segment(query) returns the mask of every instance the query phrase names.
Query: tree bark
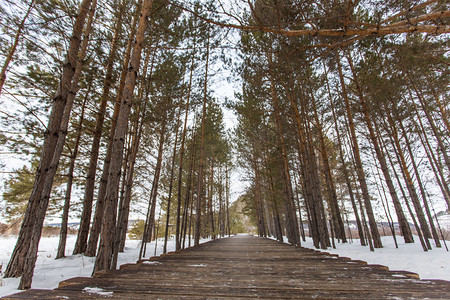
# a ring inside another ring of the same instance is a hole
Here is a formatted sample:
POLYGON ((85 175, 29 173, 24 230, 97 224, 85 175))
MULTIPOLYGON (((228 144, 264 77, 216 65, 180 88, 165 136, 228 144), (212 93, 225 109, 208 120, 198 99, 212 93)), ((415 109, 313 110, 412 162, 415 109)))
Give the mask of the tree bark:
POLYGON ((213 200, 214 177, 214 159, 212 156, 211 160, 210 173, 209 186, 210 190, 208 200, 208 212, 210 229, 211 235, 210 235, 213 240, 216 238, 215 231, 214 215, 213 200))
POLYGON ((265 227, 265 220, 261 203, 262 203, 262 198, 260 178, 259 170, 257 161, 258 159, 256 153, 255 147, 253 144, 252 149, 252 164, 254 175, 254 180, 255 198, 254 200, 256 209, 258 225, 257 227, 258 229, 258 234, 261 238, 262 237, 266 236, 265 227))
MULTIPOLYGON (((186 233, 187 229, 189 216, 189 208, 191 208, 191 215, 192 213, 193 200, 193 191, 194 189, 192 185, 193 181, 192 179, 194 175, 194 163, 196 155, 196 145, 197 137, 195 127, 197 115, 195 115, 193 124, 194 127, 192 131, 193 136, 192 139, 192 147, 189 164, 188 176, 186 184, 185 198, 183 210, 183 214, 181 223, 182 227, 181 230, 181 234, 183 238, 182 247, 184 250, 185 244, 186 233)), ((190 231, 190 224, 189 229, 190 231)), ((189 238, 190 240, 190 233, 189 238)), ((181 236, 180 239, 181 241, 181 236)))
POLYGON ((319 137, 322 157, 322 161, 324 166, 324 172, 327 188, 329 194, 331 215, 336 238, 341 239, 343 243, 347 242, 345 233, 345 229, 340 210, 336 193, 336 189, 330 167, 328 157, 328 153, 326 148, 322 125, 319 119, 315 99, 311 92, 313 111, 319 137))
POLYGON ((286 146, 282 128, 281 119, 278 100, 273 79, 271 81, 271 89, 272 101, 275 124, 276 129, 281 148, 281 152, 280 154, 283 164, 280 166, 282 178, 284 186, 285 198, 286 220, 286 228, 288 240, 290 244, 297 245, 301 245, 300 236, 297 217, 295 212, 294 199, 293 195, 291 177, 290 179, 289 164, 287 154, 286 146))
POLYGON ((204 191, 203 190, 203 174, 205 150, 204 148, 205 140, 205 124, 206 112, 207 92, 208 74, 210 47, 210 37, 208 34, 207 45, 206 62, 205 71, 204 94, 203 100, 202 115, 201 128, 200 151, 199 167, 198 178, 197 190, 196 213, 195 225, 194 236, 194 246, 198 245, 200 240, 201 222, 201 210, 203 202, 204 191))
POLYGON ((398 135, 396 125, 389 113, 387 114, 388 120, 391 130, 390 138, 393 140, 393 144, 395 145, 394 149, 398 158, 405 181, 406 185, 415 209, 417 217, 418 217, 420 226, 417 230, 422 230, 423 235, 425 239, 428 249, 432 249, 428 239, 431 238, 431 234, 428 225, 424 216, 423 211, 419 202, 418 196, 415 189, 412 178, 408 169, 405 158, 403 154, 398 135))
POLYGON ((123 200, 119 206, 119 214, 117 220, 117 227, 115 239, 114 244, 113 253, 112 268, 114 269, 117 267, 118 253, 124 251, 126 236, 128 225, 128 221, 130 206, 132 190, 134 175, 134 169, 137 155, 139 148, 143 127, 145 115, 145 103, 144 105, 142 115, 136 125, 138 127, 134 133, 132 138, 131 149, 128 161, 127 171, 127 175, 124 181, 125 185, 123 200))
POLYGON ((344 177, 345 179, 347 188, 351 202, 356 221, 357 228, 361 246, 366 246, 363 226, 362 226, 355 199, 352 186, 351 185, 350 179, 344 157, 342 146, 342 142, 336 115, 334 103, 329 84, 328 77, 328 73, 325 67, 327 89, 329 96, 332 114, 338 143, 339 151, 339 159, 341 163, 344 177))
POLYGON ((3 86, 6 80, 6 75, 9 65, 12 60, 19 42, 21 35, 22 37, 22 32, 25 26, 25 23, 29 15, 34 7, 35 1, 36 0, 32 0, 28 6, 28 8, 17 29, 14 39, 14 41, 9 50, 7 55, 0 72, 0 95, 1 95, 3 88, 3 86))
POLYGON ((398 185, 402 194, 403 198, 409 212, 410 216, 417 231, 417 234, 421 243, 423 250, 427 253, 428 249, 424 239, 418 223, 417 222, 409 203, 407 199, 406 194, 401 183, 399 176, 396 170, 395 171, 395 166, 393 161, 389 155, 388 158, 392 167, 392 169, 398 185))
POLYGON ((412 234, 402 208, 397 194, 390 175, 385 157, 379 145, 373 124, 372 125, 371 115, 363 93, 363 92, 353 65, 353 60, 352 62, 351 56, 347 56, 352 73, 358 96, 362 110, 363 116, 367 127, 369 131, 369 136, 372 142, 376 155, 377 159, 380 164, 381 169, 385 179, 391 198, 393 202, 397 217, 401 232, 404 238, 405 243, 412 243, 414 242, 412 234))
POLYGON ((59 159, 60 153, 57 153, 57 144, 64 134, 61 130, 63 126, 63 118, 68 97, 71 91, 72 83, 76 68, 78 59, 78 55, 81 43, 81 37, 86 18, 91 4, 91 0, 84 0, 81 4, 75 21, 67 55, 57 93, 52 100, 52 106, 48 125, 44 134, 44 143, 39 166, 37 170, 34 184, 25 213, 23 222, 20 230, 18 239, 9 263, 5 271, 5 277, 17 277, 23 275, 19 288, 24 289, 30 288, 36 258, 37 248, 41 233, 42 225, 40 222, 44 220, 49 198, 43 190, 51 190, 51 188, 57 165, 53 165, 55 156, 59 159))
POLYGON ((194 38, 194 48, 192 53, 190 71, 189 82, 186 102, 185 109, 185 113, 182 137, 180 148, 180 157, 178 171, 178 180, 177 185, 178 189, 177 198, 177 204, 176 235, 175 233, 176 241, 176 250, 181 249, 181 239, 180 230, 181 226, 180 221, 181 209, 182 195, 181 197, 182 191, 182 182, 183 164, 185 148, 185 143, 187 128, 187 123, 189 112, 189 108, 192 89, 192 83, 194 67, 195 51, 196 44, 194 38))
MULTIPOLYGON (((138 99, 142 99, 142 111, 140 121, 136 125, 138 128, 136 136, 133 139, 130 161, 127 174, 128 174, 125 185, 125 191, 124 200, 121 206, 121 215, 119 212, 118 223, 118 234, 116 237, 116 241, 118 244, 118 251, 123 252, 125 247, 126 235, 128 227, 128 223, 129 211, 131 199, 134 174, 134 169, 138 152, 146 116, 147 112, 147 104, 150 92, 150 84, 153 72, 154 61, 156 56, 156 47, 154 51, 149 75, 147 77, 147 71, 150 54, 150 48, 148 48, 144 65, 141 87, 138 97, 138 99), (145 88, 145 97, 143 98, 143 94, 145 88)), ((116 254, 113 259, 117 259, 116 254)))
POLYGON ((226 233, 229 237, 231 234, 230 224, 229 205, 229 182, 229 176, 228 171, 229 173, 228 166, 228 161, 225 165, 226 186, 226 233))
MULTIPOLYGON (((375 219, 365 176, 360 155, 360 152, 355 129, 352 112, 348 95, 346 90, 346 86, 342 72, 341 62, 338 55, 337 59, 339 75, 340 80, 344 98, 347 115, 348 123, 351 135, 352 143, 352 149, 355 160, 357 175, 360 185, 367 215, 369 222, 371 234, 373 239, 373 243, 375 248, 382 248, 382 244, 380 236, 375 219)), ((350 63, 352 57, 348 57, 349 63, 350 63)))
POLYGON ((125 7, 124 2, 122 2, 114 31, 114 34, 106 65, 106 72, 103 84, 103 92, 101 98, 99 109, 97 115, 90 155, 85 187, 83 202, 83 206, 77 238, 74 249, 73 254, 84 253, 86 249, 90 222, 91 220, 93 198, 94 196, 95 182, 100 145, 100 141, 102 136, 102 131, 107 104, 109 99, 109 95, 112 84, 113 68, 114 60, 116 55, 120 33, 122 25, 122 18, 125 7))
MULTIPOLYGON (((281 173, 284 186, 286 217, 286 230, 289 243, 296 245, 301 245, 300 235, 294 201, 294 197, 292 187, 292 182, 290 177, 289 164, 285 140, 281 120, 278 95, 277 94, 275 83, 275 79, 272 74, 269 75, 270 85, 270 93, 272 100, 273 114, 275 125, 275 129, 280 143, 281 151, 280 156, 283 162, 281 166, 281 173)), ((267 62, 269 66, 269 73, 271 73, 273 63, 271 54, 267 53, 266 56, 267 62)))
POLYGON ((279 214, 279 210, 276 195, 273 176, 272 171, 269 165, 269 160, 268 141, 267 134, 268 133, 264 132, 264 143, 263 141, 264 149, 264 163, 267 169, 266 174, 269 190, 271 197, 271 207, 273 212, 274 218, 274 226, 275 236, 279 242, 283 242, 283 231, 281 226, 281 222, 279 214))
POLYGON ((166 127, 167 112, 163 118, 160 130, 160 135, 159 142, 158 153, 154 176, 152 186, 147 214, 143 235, 141 247, 140 251, 139 260, 146 254, 143 251, 144 247, 148 241, 151 241, 151 234, 154 228, 155 219, 156 199, 157 199, 159 182, 162 161, 164 148, 166 127))
POLYGON ((417 183, 419 185, 419 189, 421 193, 423 205, 424 209, 425 207, 425 212, 428 218, 428 222, 431 229, 432 235, 435 241, 436 247, 440 248, 441 246, 436 228, 435 228, 432 215, 429 207, 426 193, 424 188, 422 182, 418 168, 414 158, 414 154, 411 148, 411 145, 409 140, 405 129, 401 120, 399 120, 399 126, 402 132, 403 136, 405 140, 406 147, 408 151, 413 168, 416 175, 417 183))
POLYGON ((62 220, 60 230, 60 236, 56 259, 60 258, 65 257, 65 252, 67 235, 68 227, 68 221, 70 205, 71 195, 74 175, 75 162, 78 154, 79 146, 80 141, 82 132, 82 124, 84 120, 85 107, 87 102, 88 96, 91 90, 91 85, 90 85, 85 95, 81 111, 80 119, 76 131, 77 131, 75 141, 72 152, 70 156, 69 168, 68 173, 68 180, 66 185, 65 198, 63 210, 62 220))
MULTIPOLYGON (((419 121, 419 130, 418 134, 431 166, 434 173, 437 181, 442 193, 447 205, 447 210, 450 211, 450 190, 446 182, 445 177, 442 170, 439 166, 439 164, 432 150, 431 146, 425 133, 424 127, 417 110, 416 106, 414 105, 415 110, 417 118, 419 121)), ((412 122, 417 126, 416 120, 412 119, 412 122)))
POLYGON ((178 137, 180 121, 181 113, 181 98, 180 100, 179 111, 176 126, 174 147, 172 157, 171 167, 169 185, 169 190, 167 208, 166 217, 165 236, 163 249, 163 253, 167 253, 167 245, 169 226, 170 210, 172 194, 173 182, 175 163, 177 149, 178 141, 178 137))
MULTIPOLYGON (((111 119, 111 125, 106 153, 103 165, 102 175, 100 181, 100 185, 98 191, 96 206, 92 225, 90 231, 88 243, 84 252, 86 256, 92 257, 96 255, 98 244, 98 240, 101 228, 104 210, 106 189, 111 158, 113 141, 117 122, 121 106, 121 100, 124 88, 130 60, 133 43, 136 33, 136 26, 139 19, 138 13, 140 11, 142 0, 139 0, 136 7, 136 11, 133 17, 133 22, 125 53, 117 96, 114 105, 114 110, 111 119)), ((95 178, 93 176, 90 180, 94 180, 92 183, 95 184, 95 178)), ((93 169, 89 169, 89 172, 94 172, 93 169)), ((96 130, 101 130, 99 126, 96 130)), ((98 118, 96 122, 100 122, 98 118)), ((85 234, 87 235, 87 230, 85 234)))
POLYGON ((112 244, 114 240, 119 181, 121 173, 121 165, 123 157, 124 143, 128 125, 128 118, 133 104, 132 99, 137 75, 139 67, 147 23, 148 18, 153 0, 144 0, 136 36, 136 42, 131 56, 130 65, 127 74, 121 102, 121 107, 117 122, 112 148, 111 161, 108 173, 108 181, 105 198, 105 214, 102 222, 101 237, 98 254, 96 260, 93 273, 111 268, 112 250, 112 244))
POLYGON ((429 124, 436 139, 438 143, 439 147, 438 147, 441 151, 447 166, 447 167, 450 172, 450 158, 447 153, 445 145, 437 128, 433 119, 433 118, 430 113, 426 106, 426 102, 422 94, 418 88, 415 83, 408 74, 408 76, 422 108, 422 109, 426 116, 429 124))
MULTIPOLYGON (((398 245, 394 226, 394 222, 390 211, 388 200, 385 188, 384 187, 381 175, 379 169, 378 165, 376 168, 376 172, 378 176, 379 181, 375 180, 375 184, 379 195, 380 197, 380 201, 382 205, 392 235, 396 248, 398 248, 398 245), (380 188, 380 184, 381 186, 381 191, 380 188)), ((375 161, 375 159, 376 155, 373 150, 372 152, 372 156, 375 161)), ((411 233, 411 236, 412 242, 409 243, 415 242, 414 241, 411 233)), ((375 177, 375 175, 373 171, 372 169, 373 177, 375 177)))

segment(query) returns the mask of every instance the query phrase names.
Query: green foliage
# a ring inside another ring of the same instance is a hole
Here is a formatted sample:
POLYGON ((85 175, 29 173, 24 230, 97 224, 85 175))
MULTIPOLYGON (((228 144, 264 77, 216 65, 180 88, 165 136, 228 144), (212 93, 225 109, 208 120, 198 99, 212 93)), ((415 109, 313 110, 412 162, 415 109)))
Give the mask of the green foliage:
POLYGON ((143 220, 139 220, 135 222, 130 229, 128 235, 130 239, 141 239, 143 235, 145 226, 145 221, 143 220))
POLYGON ((236 201, 232 203, 229 209, 230 225, 230 230, 232 234, 241 233, 253 233, 257 230, 255 230, 257 222, 256 219, 256 213, 252 199, 250 193, 247 191, 246 193, 239 197, 236 201))
MULTIPOLYGON (((26 208, 34 183, 36 169, 38 164, 38 160, 33 160, 31 167, 25 166, 19 169, 13 171, 14 173, 4 184, 4 188, 3 199, 5 203, 5 210, 2 215, 7 219, 8 223, 12 223, 22 218, 26 208)), ((66 179, 58 175, 55 179, 47 213, 47 215, 53 215, 60 211, 62 196, 65 189, 61 188, 66 179)))
MULTIPOLYGON (((31 171, 35 169, 33 167, 29 168, 25 165, 23 168, 19 169, 15 175, 5 182, 5 191, 3 194, 3 198, 6 203, 6 207, 3 213, 6 218, 10 223, 17 219, 22 218, 26 208, 33 186, 35 176, 33 171, 31 171)), ((36 162, 32 165, 36 166, 36 162)))
POLYGON ((247 233, 247 229, 244 223, 244 221, 242 217, 242 215, 237 212, 232 212, 234 213, 230 213, 230 233, 234 234, 239 233, 247 233))

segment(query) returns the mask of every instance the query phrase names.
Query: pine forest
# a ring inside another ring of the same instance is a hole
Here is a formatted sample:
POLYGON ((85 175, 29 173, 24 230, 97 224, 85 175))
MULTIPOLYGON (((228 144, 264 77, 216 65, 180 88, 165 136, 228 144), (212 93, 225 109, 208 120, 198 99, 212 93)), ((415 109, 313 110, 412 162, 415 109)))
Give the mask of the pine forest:
POLYGON ((446 246, 450 233, 438 217, 450 210, 450 146, 449 57, 450 9, 445 0, 315 0, 1 0, 0 5, 0 94, 1 234, 12 231, 18 238, 8 263, 3 268, 4 278, 21 277, 19 289, 30 289, 42 235, 55 223, 59 242, 56 258, 67 256, 66 243, 68 235, 77 235, 73 253, 96 258, 93 273, 118 268, 118 256, 128 238, 141 240, 139 259, 152 256, 146 244, 160 238, 166 253, 168 240, 175 240, 176 250, 198 245, 203 238, 215 239, 238 233, 250 233, 300 246, 309 237, 318 250, 355 240, 371 252, 383 247, 382 236, 391 236, 396 242, 419 243, 425 252, 446 246))

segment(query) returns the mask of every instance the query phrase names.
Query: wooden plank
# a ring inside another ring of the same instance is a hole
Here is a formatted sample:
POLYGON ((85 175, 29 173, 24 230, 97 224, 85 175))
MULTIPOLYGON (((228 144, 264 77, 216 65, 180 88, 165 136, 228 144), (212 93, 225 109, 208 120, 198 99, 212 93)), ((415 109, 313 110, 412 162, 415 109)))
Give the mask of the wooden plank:
POLYGON ((370 265, 361 261, 355 261, 327 253, 284 244, 277 241, 249 236, 238 236, 230 238, 217 240, 187 249, 148 259, 136 264, 123 265, 120 270, 114 270, 98 273, 93 277, 78 277, 60 282, 59 288, 52 291, 32 290, 10 296, 6 299, 91 299, 101 297, 120 299, 193 299, 204 298, 227 299, 246 299, 253 298, 272 299, 317 298, 352 299, 433 298, 450 299, 450 282, 435 280, 418 280, 418 274, 405 271, 390 271, 386 266, 370 265), (94 287, 102 289, 100 295, 88 292, 94 287))
POLYGON ((81 299, 134 299, 138 300, 143 299, 204 299, 209 297, 216 299, 253 299, 257 297, 259 299, 297 299, 301 298, 330 299, 360 299, 364 298, 371 299, 387 299, 400 298, 404 299, 409 298, 439 298, 439 294, 432 291, 426 294, 418 295, 414 293, 392 294, 388 292, 380 292, 376 293, 364 292, 358 294, 341 291, 336 291, 331 295, 328 293, 320 291, 304 290, 300 293, 294 292, 290 294, 275 294, 271 291, 267 291, 264 295, 255 294, 248 296, 232 296, 204 294, 193 294, 188 295, 184 294, 151 292, 145 293, 131 293, 127 292, 119 293, 115 293, 110 297, 103 297, 95 294, 85 293, 80 293, 75 291, 47 290, 31 290, 13 295, 4 299, 38 299, 42 300, 81 299))

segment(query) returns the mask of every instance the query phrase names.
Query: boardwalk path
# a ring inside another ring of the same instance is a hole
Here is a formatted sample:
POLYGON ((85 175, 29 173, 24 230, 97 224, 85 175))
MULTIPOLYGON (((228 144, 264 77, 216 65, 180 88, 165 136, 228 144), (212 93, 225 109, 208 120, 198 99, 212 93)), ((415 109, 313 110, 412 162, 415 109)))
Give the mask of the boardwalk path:
POLYGON ((300 248, 280 243, 276 241, 248 236, 237 236, 206 243, 177 253, 172 253, 137 264, 123 265, 121 270, 99 274, 94 278, 74 278, 61 282, 59 288, 53 291, 31 290, 11 296, 9 299, 91 299, 95 298, 144 299, 154 298, 161 299, 226 298, 230 299, 245 298, 265 298, 269 299, 304 298, 349 298, 362 299, 367 298, 380 299, 433 298, 450 299, 450 282, 444 281, 418 280, 416 274, 403 271, 390 271, 385 267, 347 259, 308 249, 300 248))

